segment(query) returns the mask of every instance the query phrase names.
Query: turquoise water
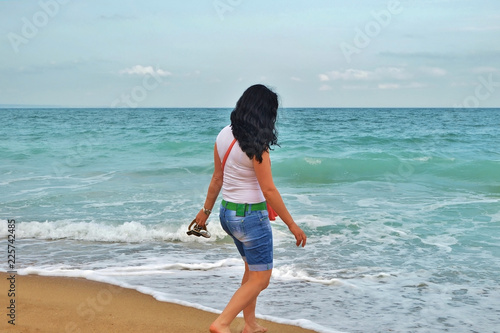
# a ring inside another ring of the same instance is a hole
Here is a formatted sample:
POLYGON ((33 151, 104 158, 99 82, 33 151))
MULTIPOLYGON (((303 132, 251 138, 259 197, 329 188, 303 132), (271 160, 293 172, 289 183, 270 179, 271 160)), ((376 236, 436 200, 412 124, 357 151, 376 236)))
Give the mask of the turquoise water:
MULTIPOLYGON (((275 266, 271 286, 261 295, 256 311, 263 317, 297 324, 326 332, 498 332, 500 321, 500 109, 284 109, 279 112, 278 126, 280 146, 271 153, 275 180, 292 215, 310 237, 306 249, 295 249, 293 238, 279 218, 273 225, 275 244, 275 266)), ((163 300, 174 301, 209 310, 221 311, 238 285, 243 266, 232 243, 218 225, 217 213, 210 218, 211 240, 188 237, 185 229, 202 205, 211 175, 214 138, 229 121, 230 109, 0 109, 2 124, 0 131, 0 240, 6 241, 8 219, 16 219, 17 258, 18 273, 84 277, 134 288, 163 300)), ((6 261, 0 269, 8 271, 6 261)))

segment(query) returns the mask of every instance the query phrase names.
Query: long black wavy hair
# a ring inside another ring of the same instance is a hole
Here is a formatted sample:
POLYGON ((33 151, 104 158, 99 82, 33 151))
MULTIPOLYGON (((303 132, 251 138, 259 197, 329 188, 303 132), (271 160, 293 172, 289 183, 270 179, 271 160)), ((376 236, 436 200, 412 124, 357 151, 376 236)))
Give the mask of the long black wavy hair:
POLYGON ((250 159, 256 158, 261 164, 262 160, 262 154, 266 151, 271 149, 271 145, 278 145, 277 131, 275 127, 277 116, 277 112, 279 104, 278 95, 267 87, 261 84, 257 84, 248 88, 240 98, 231 114, 231 126, 233 134, 242 149, 250 159))

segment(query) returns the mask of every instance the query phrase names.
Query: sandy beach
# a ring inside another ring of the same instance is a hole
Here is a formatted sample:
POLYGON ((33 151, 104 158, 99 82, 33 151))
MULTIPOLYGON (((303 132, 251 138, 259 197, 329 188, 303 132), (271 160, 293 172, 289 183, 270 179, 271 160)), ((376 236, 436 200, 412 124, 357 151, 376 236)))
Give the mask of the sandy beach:
MULTIPOLYGON (((216 314, 184 306, 158 301, 151 296, 136 291, 98 282, 90 281, 80 278, 48 277, 31 275, 25 276, 15 275, 15 283, 11 284, 8 273, 0 273, 1 284, 0 303, 3 310, 2 321, 0 325, 0 331, 26 333, 36 332, 41 333, 125 332, 164 332, 187 333, 208 332, 209 325, 216 318, 216 314), (9 309, 11 299, 15 299, 15 312, 9 309), (9 290, 15 289, 15 298, 9 296, 9 290), (9 323, 13 318, 15 314, 15 326, 9 323)), ((269 328, 269 332, 302 333, 312 331, 293 326, 283 325, 262 320, 261 324, 269 328)), ((243 328, 243 322, 241 318, 237 318, 232 327, 231 332, 241 332, 243 328)))

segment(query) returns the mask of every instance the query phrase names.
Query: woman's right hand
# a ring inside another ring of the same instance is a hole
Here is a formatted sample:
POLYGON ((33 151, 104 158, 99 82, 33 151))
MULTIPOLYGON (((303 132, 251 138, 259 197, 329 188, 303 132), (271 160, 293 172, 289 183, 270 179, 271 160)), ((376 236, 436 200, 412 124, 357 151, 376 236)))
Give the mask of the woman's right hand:
POLYGON ((204 227, 206 227, 206 222, 209 216, 206 214, 205 214, 203 209, 201 209, 196 216, 195 220, 198 225, 199 226, 203 228, 204 227))

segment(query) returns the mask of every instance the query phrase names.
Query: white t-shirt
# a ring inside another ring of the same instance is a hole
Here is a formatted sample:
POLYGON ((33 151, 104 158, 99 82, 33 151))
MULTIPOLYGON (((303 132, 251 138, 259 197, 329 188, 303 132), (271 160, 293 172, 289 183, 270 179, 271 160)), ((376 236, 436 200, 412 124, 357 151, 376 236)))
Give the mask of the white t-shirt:
MULTIPOLYGON (((253 162, 241 149, 237 141, 233 147, 227 159, 224 170, 222 193, 223 199, 229 202, 238 203, 244 203, 251 204, 263 202, 265 199, 257 179, 253 166, 253 162)), ((228 124, 218 135, 216 141, 218 153, 221 163, 234 138, 231 127, 228 124)))

